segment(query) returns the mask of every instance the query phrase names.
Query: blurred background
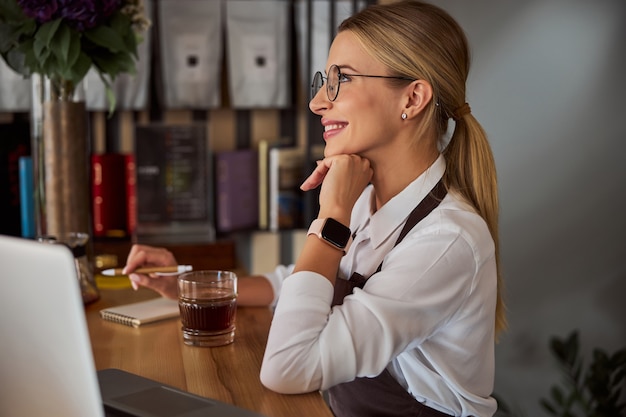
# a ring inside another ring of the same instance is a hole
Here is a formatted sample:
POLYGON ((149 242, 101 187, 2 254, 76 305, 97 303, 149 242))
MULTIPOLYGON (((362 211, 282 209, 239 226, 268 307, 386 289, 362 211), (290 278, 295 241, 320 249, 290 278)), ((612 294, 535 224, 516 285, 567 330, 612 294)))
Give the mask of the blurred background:
POLYGON ((548 350, 549 341, 554 335, 563 338, 576 328, 588 365, 590 353, 596 347, 611 353, 626 346, 626 242, 626 222, 623 205, 626 188, 626 99, 626 2, 619 0, 539 0, 522 2, 490 0, 436 0, 437 4, 450 12, 466 30, 473 50, 473 64, 468 84, 467 101, 489 135, 498 168, 501 209, 500 225, 502 258, 510 327, 497 346, 497 375, 495 391, 519 415, 533 416, 548 415, 539 405, 539 398, 548 397, 551 386, 562 381, 558 366, 548 350))

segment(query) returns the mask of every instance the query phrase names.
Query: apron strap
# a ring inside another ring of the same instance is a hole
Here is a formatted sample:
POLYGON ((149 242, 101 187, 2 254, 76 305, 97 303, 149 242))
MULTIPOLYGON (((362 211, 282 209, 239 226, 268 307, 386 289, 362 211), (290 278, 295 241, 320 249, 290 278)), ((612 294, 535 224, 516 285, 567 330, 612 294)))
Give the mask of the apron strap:
MULTIPOLYGON (((413 227, 432 212, 439 204, 447 194, 447 190, 441 178, 438 182, 422 201, 415 207, 409 215, 399 236, 394 245, 394 247, 400 243, 413 227)), ((345 296, 351 294, 354 288, 363 288, 368 279, 356 272, 352 274, 349 280, 340 279, 336 279, 332 306, 342 304, 345 296)), ((375 272, 380 272, 382 268, 382 261, 375 272)))

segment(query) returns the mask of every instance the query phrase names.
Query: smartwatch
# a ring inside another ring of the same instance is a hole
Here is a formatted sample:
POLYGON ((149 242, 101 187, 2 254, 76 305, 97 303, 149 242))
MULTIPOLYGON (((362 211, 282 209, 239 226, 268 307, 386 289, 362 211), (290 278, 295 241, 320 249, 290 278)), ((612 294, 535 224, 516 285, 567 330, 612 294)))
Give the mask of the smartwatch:
POLYGON ((349 247, 352 242, 352 234, 349 228, 332 218, 324 218, 320 219, 317 219, 312 222, 309 229, 308 228, 307 236, 313 234, 317 235, 320 239, 337 249, 342 250, 344 254, 348 251, 349 247))

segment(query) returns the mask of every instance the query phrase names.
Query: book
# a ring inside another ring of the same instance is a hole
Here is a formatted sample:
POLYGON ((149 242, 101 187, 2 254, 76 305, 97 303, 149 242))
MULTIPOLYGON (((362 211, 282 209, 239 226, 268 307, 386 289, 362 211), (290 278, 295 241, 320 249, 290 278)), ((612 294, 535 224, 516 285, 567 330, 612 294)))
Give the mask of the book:
POLYGON ((0 194, 2 197, 0 200, 0 234, 16 236, 21 236, 22 232, 21 227, 20 196, 19 177, 19 158, 23 156, 27 156, 31 154, 29 123, 18 120, 9 123, 0 123, 0 194))
POLYGON ((261 140, 258 145, 258 155, 259 159, 258 166, 258 178, 259 214, 258 225, 259 229, 264 230, 269 229, 269 216, 268 212, 269 204, 269 189, 268 191, 269 184, 268 161, 269 143, 265 140, 261 140))
MULTIPOLYGON (((319 198, 321 186, 319 186, 314 189, 307 191, 304 195, 304 206, 303 225, 309 225, 314 220, 316 219, 319 211, 319 198)), ((325 144, 314 144, 309 147, 309 155, 307 161, 304 163, 309 167, 305 169, 304 175, 307 176, 311 174, 317 167, 317 162, 324 159, 324 152, 325 144)))
POLYGON ((102 319, 137 328, 142 325, 171 318, 179 317, 179 312, 178 301, 161 297, 144 301, 112 307, 100 310, 100 315, 102 319))
POLYGON ((258 227, 258 208, 259 200, 258 193, 259 189, 257 176, 259 159, 257 150, 252 149, 241 149, 241 150, 218 152, 215 156, 215 190, 217 206, 216 225, 218 231, 225 232, 254 228, 258 227))
POLYGON ((32 158, 29 156, 23 156, 19 158, 19 178, 20 200, 21 232, 22 237, 27 238, 34 238, 36 234, 34 212, 34 194, 33 173, 32 158))
POLYGON ((127 195, 125 191, 126 185, 126 156, 118 153, 107 153, 103 154, 92 154, 91 159, 92 173, 91 177, 92 183, 92 195, 93 229, 94 237, 123 237, 127 235, 127 195))
POLYGON ((137 207, 136 184, 136 169, 135 158, 133 154, 125 154, 125 180, 126 202, 126 229, 129 236, 131 236, 135 233, 137 221, 137 207))
POLYGON ((206 125, 195 123, 182 125, 157 123, 135 126, 136 214, 137 218, 135 234, 138 241, 146 243, 152 242, 165 243, 181 242, 190 243, 215 241, 213 190, 213 163, 207 139, 206 125))
POLYGON ((269 181, 269 229, 274 232, 283 229, 290 229, 302 227, 303 219, 303 193, 299 188, 303 180, 303 174, 305 154, 303 148, 291 146, 279 146, 270 148, 268 161, 269 181))

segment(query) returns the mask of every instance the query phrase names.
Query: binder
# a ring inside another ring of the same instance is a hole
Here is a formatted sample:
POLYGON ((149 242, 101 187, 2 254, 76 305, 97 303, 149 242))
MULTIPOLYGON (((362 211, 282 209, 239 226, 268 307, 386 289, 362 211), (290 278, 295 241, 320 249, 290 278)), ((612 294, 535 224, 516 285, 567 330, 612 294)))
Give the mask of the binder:
POLYGON ((34 192, 33 175, 32 158, 29 156, 24 156, 19 158, 19 177, 20 199, 21 235, 25 238, 34 238, 36 233, 35 229, 34 208, 34 192))

